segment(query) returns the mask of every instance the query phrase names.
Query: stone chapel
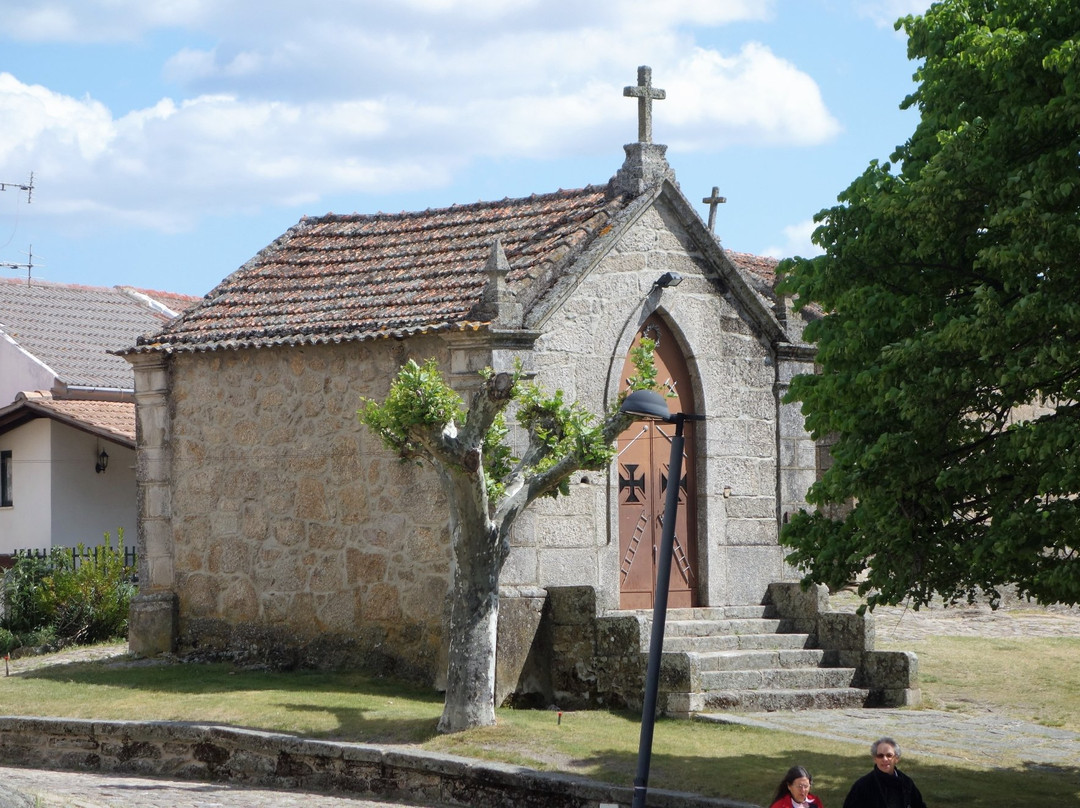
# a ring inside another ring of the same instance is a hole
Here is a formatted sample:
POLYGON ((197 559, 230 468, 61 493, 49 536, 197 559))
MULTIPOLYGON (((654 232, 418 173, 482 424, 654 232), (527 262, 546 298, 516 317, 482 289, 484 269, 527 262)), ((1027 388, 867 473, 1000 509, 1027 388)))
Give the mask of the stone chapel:
MULTIPOLYGON (((282 666, 353 666, 439 685, 445 670, 445 627, 452 576, 446 505, 432 468, 401 463, 357 419, 361 397, 382 400, 402 363, 435 357, 454 386, 466 394, 483 368, 510 369, 517 359, 537 382, 601 414, 622 390, 630 350, 643 335, 653 339, 671 407, 706 417, 688 426, 672 574, 669 624, 774 617, 773 629, 803 632, 794 648, 818 648, 816 663, 854 670, 839 688, 859 691, 859 703, 911 701, 909 663, 872 653, 872 626, 865 617, 841 630, 826 627, 824 593, 800 591, 776 538, 785 516, 799 508, 816 474, 817 453, 797 407, 782 401, 793 375, 812 371, 813 349, 802 342, 802 318, 773 290, 775 261, 727 251, 684 193, 651 133, 651 103, 662 96, 645 67, 625 93, 639 104, 639 134, 614 176, 602 185, 411 213, 306 217, 219 284, 197 305, 124 353, 136 371, 140 592, 132 606, 130 648, 146 656, 166 651, 282 666), (869 684, 872 656, 878 666, 904 669, 885 686, 869 684)), ((654 584, 670 427, 638 421, 624 434, 609 472, 575 474, 569 496, 536 502, 518 521, 501 581, 497 699, 530 697, 560 704, 638 704, 654 584)), ((711 704, 695 660, 684 654, 667 664, 665 710, 682 714, 711 704)))

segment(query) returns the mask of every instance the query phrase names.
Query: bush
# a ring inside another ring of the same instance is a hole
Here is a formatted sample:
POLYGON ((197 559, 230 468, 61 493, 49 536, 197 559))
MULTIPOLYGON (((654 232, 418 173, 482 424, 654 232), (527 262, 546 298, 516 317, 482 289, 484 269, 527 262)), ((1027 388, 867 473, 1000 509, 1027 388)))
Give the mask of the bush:
POLYGON ((52 567, 57 547, 48 558, 32 555, 26 551, 16 553, 14 565, 5 573, 3 581, 3 618, 0 625, 16 635, 31 632, 48 623, 50 617, 44 598, 44 582, 52 567))
POLYGON ((0 628, 0 654, 4 655, 9 654, 11 650, 18 647, 22 644, 18 637, 6 628, 0 628))
POLYGON ((5 575, 3 591, 4 611, 0 626, 19 639, 21 645, 57 645, 88 644, 124 636, 127 630, 128 610, 136 586, 131 582, 132 570, 124 565, 123 529, 118 531, 118 547, 112 548, 110 535, 106 532, 103 546, 88 549, 79 544, 74 553, 67 548, 54 548, 45 559, 20 551, 11 570, 5 575))

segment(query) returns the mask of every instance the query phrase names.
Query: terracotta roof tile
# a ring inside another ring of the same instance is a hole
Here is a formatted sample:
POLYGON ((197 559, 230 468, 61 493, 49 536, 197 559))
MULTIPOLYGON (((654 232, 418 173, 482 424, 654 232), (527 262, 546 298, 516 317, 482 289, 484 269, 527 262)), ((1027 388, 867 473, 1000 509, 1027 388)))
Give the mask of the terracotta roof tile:
POLYGON ((134 401, 99 401, 55 399, 49 391, 29 391, 19 394, 14 403, 0 410, 0 414, 10 417, 19 411, 36 413, 40 416, 52 417, 60 421, 112 439, 134 449, 136 437, 135 406, 134 401))
MULTIPOLYGON (((731 261, 738 267, 751 275, 754 288, 761 295, 774 303, 779 299, 776 290, 778 279, 776 270, 779 263, 778 259, 727 250, 726 253, 731 261)), ((811 303, 801 308, 803 318, 817 319, 822 316, 823 312, 818 304, 811 303)))
POLYGON ((118 402, 61 400, 41 401, 42 408, 52 411, 127 440, 133 445, 135 440, 135 402, 118 402))
POLYGON ((526 285, 580 253, 630 201, 626 197, 609 195, 604 187, 592 186, 577 190, 411 213, 364 215, 330 215, 304 219, 211 291, 206 298, 156 334, 140 337, 134 350, 190 350, 366 339, 434 331, 484 327, 476 312, 486 281, 484 269, 493 241, 500 240, 510 265, 509 283, 526 285))
POLYGON ((776 285, 776 269, 779 263, 778 259, 730 250, 726 250, 729 259, 741 269, 752 273, 771 287, 776 285))

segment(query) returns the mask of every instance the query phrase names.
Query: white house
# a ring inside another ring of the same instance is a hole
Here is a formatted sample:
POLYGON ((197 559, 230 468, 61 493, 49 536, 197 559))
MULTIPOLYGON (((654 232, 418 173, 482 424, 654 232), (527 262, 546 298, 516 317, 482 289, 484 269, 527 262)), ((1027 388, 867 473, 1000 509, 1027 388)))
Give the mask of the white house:
POLYGON ((136 526, 134 379, 129 363, 109 352, 122 348, 142 333, 156 330, 197 298, 121 287, 102 288, 0 278, 0 561, 15 550, 99 544, 107 531, 115 540, 119 527, 127 533, 133 546, 136 526))

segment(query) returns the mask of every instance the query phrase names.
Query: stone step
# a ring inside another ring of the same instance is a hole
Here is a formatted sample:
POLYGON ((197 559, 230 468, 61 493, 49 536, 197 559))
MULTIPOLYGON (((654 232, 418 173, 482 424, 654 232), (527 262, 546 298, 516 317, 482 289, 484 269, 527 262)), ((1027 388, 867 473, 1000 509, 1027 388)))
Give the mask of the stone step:
POLYGON ((665 633, 663 648, 663 652, 693 652, 700 653, 739 650, 788 650, 813 648, 816 639, 810 634, 771 634, 767 633, 755 634, 699 636, 670 636, 665 633))
POLYGON ((704 692, 703 705, 695 712, 724 711, 756 712, 790 710, 829 709, 855 709, 867 706, 870 694, 868 689, 850 688, 750 690, 717 690, 704 692))
POLYGON ((826 689, 847 689, 852 687, 856 672, 854 668, 795 668, 773 669, 768 668, 753 670, 741 670, 709 671, 701 673, 701 685, 705 691, 791 690, 816 691, 826 689))
MULTIPOLYGON (((771 606, 742 606, 668 610, 665 623, 664 653, 691 656, 691 667, 696 670, 696 692, 664 691, 665 711, 672 715, 730 711, 760 711, 859 708, 866 707, 871 695, 868 690, 852 687, 856 674, 855 668, 826 667, 827 653, 816 647, 817 636, 796 631, 796 622, 778 618, 771 606)), ((641 627, 642 651, 647 653, 652 611, 614 612, 615 615, 636 617, 641 627)), ((684 671, 684 660, 676 664, 684 671)))
MULTIPOLYGON (((736 605, 734 606, 678 608, 667 609, 666 621, 669 625, 673 621, 750 619, 763 618, 770 619, 776 617, 776 608, 771 605, 736 605)), ((623 616, 632 615, 651 620, 653 612, 650 608, 640 610, 613 610, 605 613, 610 616, 623 616)))
POLYGON ((771 605, 738 605, 736 606, 680 608, 668 609, 667 614, 667 622, 686 620, 715 620, 776 618, 776 608, 771 605))
POLYGON ((825 655, 822 649, 800 648, 798 649, 728 650, 699 653, 690 652, 697 660, 699 671, 708 671, 805 668, 821 666, 825 655))
POLYGON ((665 636, 700 636, 792 633, 795 629, 794 621, 787 620, 759 618, 711 620, 673 620, 669 618, 665 624, 665 636))

